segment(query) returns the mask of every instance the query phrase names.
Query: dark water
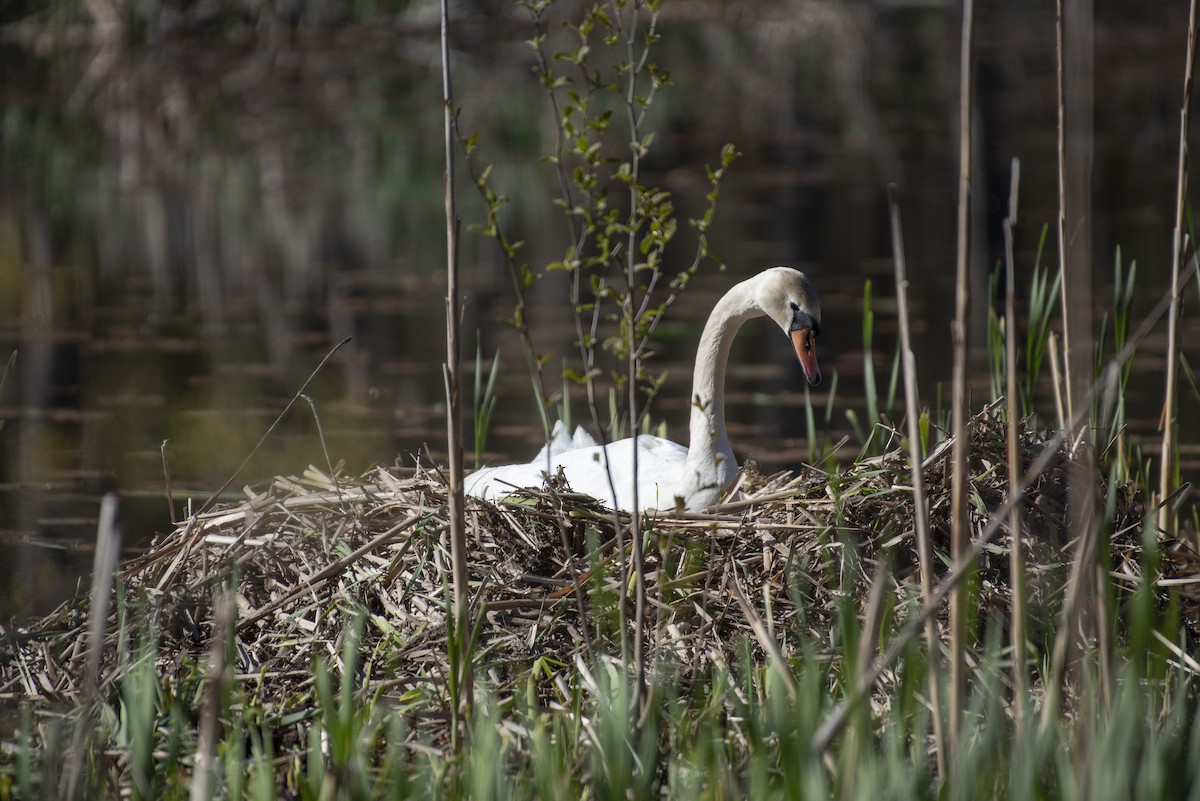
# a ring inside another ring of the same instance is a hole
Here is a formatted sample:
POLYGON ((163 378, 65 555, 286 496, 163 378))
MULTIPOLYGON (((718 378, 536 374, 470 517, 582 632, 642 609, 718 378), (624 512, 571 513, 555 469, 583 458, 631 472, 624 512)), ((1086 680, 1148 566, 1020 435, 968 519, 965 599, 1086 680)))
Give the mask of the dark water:
MULTIPOLYGON (((78 30, 6 22, 0 52, 0 357, 19 352, 0 401, 0 615, 28 615, 70 594, 88 569, 99 493, 119 490, 124 541, 134 549, 229 477, 333 343, 354 336, 330 362, 233 488, 335 462, 356 473, 376 463, 439 461, 444 453, 442 127, 435 6, 415 4, 363 22, 333 13, 222 26, 164 12, 144 23, 133 46, 52 43, 78 30), (164 449, 176 498, 165 498, 164 449)), ((727 141, 743 152, 723 188, 712 244, 729 269, 705 268, 662 326, 656 363, 670 375, 650 416, 683 438, 691 351, 708 308, 727 284, 772 263, 805 268, 820 291, 825 315, 820 351, 824 373, 840 377, 829 435, 849 433, 845 410, 863 414, 861 306, 864 281, 874 282, 878 371, 886 382, 896 333, 885 183, 901 185, 922 395, 930 404, 949 375, 957 179, 958 12, 940 3, 830 3, 800 1, 750 4, 669 4, 656 57, 676 83, 660 96, 648 123, 658 134, 644 177, 672 192, 682 215, 703 209, 704 170, 727 141)), ((1115 249, 1138 264, 1137 312, 1150 308, 1167 286, 1187 9, 1184 4, 1099 3, 1096 9, 1095 132, 1093 238, 1095 307, 1110 306, 1115 249)), ((1031 270, 1041 229, 1056 214, 1054 19, 1046 3, 1016 2, 977 12, 975 343, 983 343, 988 270, 998 257, 1010 158, 1022 159, 1018 269, 1031 270)), ((480 132, 479 159, 495 166, 494 184, 513 196, 502 219, 534 267, 561 258, 566 228, 552 203, 553 171, 538 159, 552 145, 552 116, 531 70, 528 18, 519 10, 469 5, 455 31, 455 77, 462 127, 480 132)), ((486 458, 529 458, 541 436, 518 343, 508 325, 514 295, 493 242, 463 230, 462 263, 468 383, 477 334, 486 361, 501 351, 500 403, 486 458)), ((730 429, 736 450, 768 470, 798 466, 807 453, 800 378, 781 336, 751 325, 737 342, 728 380, 730 429)), ((553 275, 530 288, 530 314, 555 387, 574 335, 562 280, 553 275)), ((1138 357, 1130 431, 1152 440, 1160 394, 1164 336, 1155 336, 1138 357)), ((1184 386, 1181 410, 1188 470, 1196 460, 1196 397, 1184 386)), ((465 179, 459 189, 464 225, 482 221, 482 206, 465 179)), ((694 245, 683 233, 668 266, 686 265, 694 245)), ((1195 362, 1196 328, 1185 309, 1184 351, 1195 362)), ((977 399, 987 392, 985 360, 976 353, 977 399)), ((813 401, 824 408, 828 379, 813 401)))

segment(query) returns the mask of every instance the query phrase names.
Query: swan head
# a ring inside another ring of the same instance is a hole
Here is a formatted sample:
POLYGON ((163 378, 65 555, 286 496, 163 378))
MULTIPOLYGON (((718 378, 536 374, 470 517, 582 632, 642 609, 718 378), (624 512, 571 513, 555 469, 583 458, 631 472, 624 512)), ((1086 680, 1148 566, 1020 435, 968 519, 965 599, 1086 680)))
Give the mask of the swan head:
POLYGON ((791 267, 777 266, 765 271, 759 275, 756 297, 759 306, 791 339, 798 359, 808 381, 815 386, 820 383, 821 375, 816 355, 816 340, 819 335, 821 315, 819 299, 815 290, 804 273, 791 267))

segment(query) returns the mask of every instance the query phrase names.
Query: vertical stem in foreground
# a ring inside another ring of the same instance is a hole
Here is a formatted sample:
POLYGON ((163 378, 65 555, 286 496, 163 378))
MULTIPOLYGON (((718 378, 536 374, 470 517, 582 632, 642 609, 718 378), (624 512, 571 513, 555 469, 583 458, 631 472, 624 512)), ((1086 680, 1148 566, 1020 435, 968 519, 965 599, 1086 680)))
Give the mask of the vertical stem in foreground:
POLYGON ((1074 416, 1071 367, 1071 322, 1068 297, 1068 254, 1066 230, 1066 127, 1063 0, 1056 0, 1056 54, 1057 76, 1057 125, 1058 183, 1059 203, 1057 225, 1059 259, 1062 282, 1060 297, 1063 319, 1063 367, 1065 371, 1064 391, 1065 397, 1064 412, 1060 415, 1060 419, 1070 419, 1074 416))
POLYGON ((447 352, 444 374, 447 402, 448 490, 453 592, 453 636, 459 641, 455 652, 459 662, 449 667, 457 678, 458 698, 452 698, 454 722, 451 735, 458 739, 460 724, 472 702, 473 682, 469 644, 471 628, 468 622, 468 583, 464 510, 460 390, 458 261, 457 246, 458 223, 454 187, 454 143, 457 138, 450 70, 448 35, 448 0, 441 0, 441 60, 443 83, 445 134, 445 209, 447 229, 447 296, 446 300, 447 352))
MULTIPOLYGON (((896 184, 889 184, 888 189, 901 347, 914 505, 914 522, 919 559, 922 605, 928 604, 933 592, 934 573, 929 534, 928 513, 923 483, 922 465, 924 461, 920 431, 915 358, 912 350, 909 318, 906 268, 898 194, 896 184)), ((932 709, 935 755, 940 778, 946 776, 943 722, 941 709, 940 646, 936 619, 931 616, 925 620, 925 634, 928 656, 929 695, 932 709)))
POLYGON ((1017 738, 1023 737, 1028 691, 1028 681, 1025 633, 1024 559, 1021 529, 1021 497, 1018 493, 1022 469, 1019 448, 1019 403, 1018 399, 1015 294, 1014 228, 1017 218, 1020 162, 1013 157, 1008 212, 1003 223, 1006 279, 1005 310, 1007 426, 1009 493, 1012 500, 1008 517, 1010 537, 1009 581, 1012 595, 1010 632, 1013 656, 1013 715, 1017 738))
MULTIPOLYGON (((1064 226, 1066 259, 1063 268, 1061 296, 1069 310, 1064 316, 1064 363, 1067 375, 1068 416, 1075 417, 1075 407, 1094 381, 1093 344, 1092 177, 1094 150, 1094 0, 1067 0, 1062 32, 1065 64, 1063 89, 1065 182, 1062 213, 1064 226)), ((1078 511, 1073 516, 1080 523, 1070 533, 1081 536, 1094 519, 1094 459, 1088 457, 1085 471, 1081 472, 1079 492, 1070 492, 1078 511)), ((1090 409, 1083 409, 1075 431, 1079 441, 1091 441, 1090 409)))
MULTIPOLYGON (((1189 111, 1195 56, 1196 28, 1196 0, 1191 0, 1182 104, 1180 114, 1180 138, 1178 160, 1176 206, 1172 256, 1172 300, 1169 310, 1166 387, 1162 419, 1162 437, 1158 502, 1162 502, 1171 494, 1175 471, 1176 393, 1179 342, 1178 337, 1179 295, 1178 278, 1184 239, 1182 230, 1187 181, 1187 141, 1189 126, 1189 111)), ((1158 527, 1168 536, 1174 530, 1172 504, 1162 503, 1158 517, 1158 527)))
POLYGON ((64 768, 59 780, 58 798, 68 801, 81 797, 86 758, 92 755, 93 744, 89 739, 89 727, 94 719, 94 703, 99 691, 99 678, 116 566, 120 555, 120 533, 117 523, 118 496, 114 491, 103 496, 99 512, 96 549, 94 553, 93 579, 89 603, 86 670, 79 705, 80 709, 71 743, 64 762, 64 768))
MULTIPOLYGON (((963 560, 969 548, 967 498, 969 490, 966 380, 968 341, 967 319, 970 303, 969 278, 971 159, 972 49, 973 27, 973 0, 964 0, 961 39, 960 66, 960 141, 956 292, 956 314, 953 326, 952 455, 951 544, 952 560, 956 570, 965 568, 963 560)), ((948 744, 951 765, 957 749, 965 688, 964 644, 966 611, 965 585, 960 584, 953 593, 950 604, 950 689, 948 744)))
MULTIPOLYGON (((638 311, 635 295, 637 284, 638 225, 639 203, 637 184, 640 174, 641 137, 639 116, 634 112, 637 99, 637 79, 645 59, 645 50, 640 58, 636 55, 637 26, 642 6, 640 0, 634 0, 628 30, 622 29, 629 69, 626 81, 625 106, 629 128, 631 155, 631 179, 629 183, 629 228, 624 267, 626 280, 626 319, 628 342, 628 402, 631 442, 631 500, 630 519, 631 557, 633 564, 635 613, 633 631, 633 658, 636 675, 635 707, 642 718, 642 703, 645 698, 645 678, 644 631, 646 607, 645 568, 641 534, 638 489, 638 422, 640 418, 637 402, 640 351, 636 342, 638 311)), ((614 20, 620 23, 622 8, 614 3, 614 20)))
MULTIPOLYGON (((1064 386, 1070 427, 1067 519, 1068 535, 1076 546, 1063 608, 1072 614, 1063 617, 1052 660, 1052 680, 1057 686, 1069 667, 1079 680, 1083 674, 1072 655, 1079 638, 1087 653, 1101 659, 1101 677, 1107 676, 1106 654, 1095 647, 1099 645, 1096 608, 1102 601, 1094 590, 1093 567, 1099 554, 1100 529, 1097 517, 1096 459, 1090 447, 1093 392, 1088 391, 1093 378, 1092 334, 1091 181, 1093 155, 1094 15, 1093 0, 1065 0, 1060 27, 1061 61, 1063 65, 1061 156, 1064 185, 1060 211, 1064 226, 1062 293, 1064 316, 1064 386)), ((1093 744, 1085 739, 1079 743, 1079 752, 1086 755, 1093 744)))

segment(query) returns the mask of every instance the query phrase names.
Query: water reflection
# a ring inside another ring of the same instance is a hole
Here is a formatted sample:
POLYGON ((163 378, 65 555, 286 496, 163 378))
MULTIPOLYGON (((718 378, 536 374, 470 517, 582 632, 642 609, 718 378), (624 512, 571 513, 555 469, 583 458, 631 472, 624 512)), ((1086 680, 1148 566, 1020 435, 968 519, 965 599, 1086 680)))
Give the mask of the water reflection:
MULTIPOLYGON (((0 615, 44 609, 86 573, 99 492, 120 489, 125 540, 134 547, 183 512, 183 495, 202 496, 226 479, 332 343, 354 336, 310 389, 331 456, 352 471, 442 450, 443 258, 441 111, 433 6, 416 4, 370 22, 264 13, 259 26, 197 29, 196 6, 147 20, 145 43, 64 46, 47 27, 7 24, 0 54, 4 108, 0 179, 0 357, 19 349, 18 368, 2 399, 0 517, 6 569, 0 615), (177 499, 164 498, 163 440, 177 499)), ((727 140, 745 152, 723 190, 713 244, 731 263, 728 275, 707 272, 672 310, 658 353, 670 376, 652 415, 683 431, 692 348, 711 303, 730 282, 766 264, 785 262, 806 268, 821 292, 825 315, 822 362, 841 376, 832 434, 848 432, 843 410, 862 407, 860 317, 863 279, 875 280, 879 372, 889 370, 893 331, 884 182, 897 179, 904 195, 919 365, 928 402, 949 371, 947 324, 953 256, 957 18, 941 4, 839 4, 796 0, 761 4, 677 3, 666 15, 658 59, 676 79, 654 114, 659 138, 648 168, 687 215, 703 207, 704 169, 727 140)), ((1096 269, 1098 304, 1107 300, 1112 248, 1120 242, 1146 284, 1138 308, 1150 306, 1164 283, 1173 176, 1173 137, 1184 12, 1111 9, 1098 16, 1096 269)), ((1025 163, 1019 260, 1031 265, 1040 226, 1054 214, 1052 20, 1043 4, 1022 1, 981 16, 976 299, 984 298, 1012 154, 1025 163)), ((564 235, 550 200, 551 174, 538 160, 552 133, 544 98, 531 75, 525 16, 477 5, 462 8, 456 78, 464 128, 481 131, 481 151, 514 199, 504 215, 530 264, 560 258, 564 235)), ((761 328, 742 333, 729 374, 729 428, 739 454, 768 470, 796 466, 804 456, 801 380, 778 337, 761 328)), ((465 333, 478 331, 484 354, 502 351, 501 401, 487 456, 525 456, 540 436, 516 339, 501 321, 513 312, 508 280, 489 240, 467 235, 464 240, 465 333)), ((302 403, 234 486, 327 463, 313 413, 302 403)), ((552 276, 532 288, 536 338, 548 352, 572 354, 573 331, 561 281, 552 276)), ((465 187, 461 199, 465 222, 482 219, 480 203, 465 187)), ((1156 382, 1145 382, 1142 409, 1153 409, 1156 382)), ((1134 423, 1138 434, 1152 431, 1154 413, 1134 423)))

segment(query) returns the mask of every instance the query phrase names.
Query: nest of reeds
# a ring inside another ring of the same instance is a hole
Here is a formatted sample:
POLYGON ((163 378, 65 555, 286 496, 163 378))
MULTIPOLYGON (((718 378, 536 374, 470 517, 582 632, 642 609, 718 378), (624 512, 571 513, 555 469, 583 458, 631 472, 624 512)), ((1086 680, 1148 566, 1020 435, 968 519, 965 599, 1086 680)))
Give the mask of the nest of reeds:
MULTIPOLYGON (((140 615, 157 641, 156 671, 165 679, 197 674, 214 632, 214 600, 228 587, 236 600, 232 660, 237 675, 257 682, 256 694, 284 716, 311 698, 314 659, 338 666, 346 633, 361 626, 360 690, 413 708, 415 728, 433 743, 447 735, 447 616, 451 569, 444 482, 436 471, 376 468, 360 478, 332 477, 311 468, 298 478, 281 478, 246 499, 191 518, 119 569, 119 602, 110 616, 99 684, 102 694, 125 669, 116 642, 140 615)), ((715 666, 765 658, 770 647, 791 658, 797 626, 830 644, 839 606, 863 603, 873 577, 882 576, 894 598, 897 622, 918 609, 917 556, 909 459, 899 448, 831 474, 814 469, 763 476, 748 466, 732 499, 706 514, 647 516, 645 651, 649 664, 674 675, 681 686, 715 666)), ((467 525, 477 675, 500 695, 519 685, 526 694, 531 681, 545 703, 569 703, 562 676, 590 653, 619 654, 634 615, 628 575, 629 534, 618 535, 612 511, 564 489, 522 493, 500 505, 467 499, 467 525)), ((82 599, 29 626, 5 631, 7 656, 0 665, 0 695, 33 702, 37 710, 78 703, 84 678, 87 601, 82 599)), ((1069 453, 1060 447, 1026 493, 1021 508, 1034 620, 1046 626, 1057 611, 1073 550, 1067 517, 1069 453)), ((971 529, 978 534, 1009 494, 1004 426, 986 412, 971 420, 971 529)), ((1110 488, 1095 475, 1096 503, 1114 510, 1109 545, 1112 574, 1133 589, 1142 578, 1143 500, 1129 487, 1110 488)), ((981 553, 974 586, 982 626, 1005 623, 1009 605, 1008 532, 1003 530, 981 553)), ((923 464, 932 542, 942 574, 949 554, 949 450, 944 442, 923 464)), ((1195 552, 1180 542, 1160 543, 1159 585, 1176 583, 1195 637, 1199 584, 1178 581, 1200 573, 1195 552)), ((1020 446, 1024 468, 1053 443, 1049 434, 1025 430, 1020 446)))

